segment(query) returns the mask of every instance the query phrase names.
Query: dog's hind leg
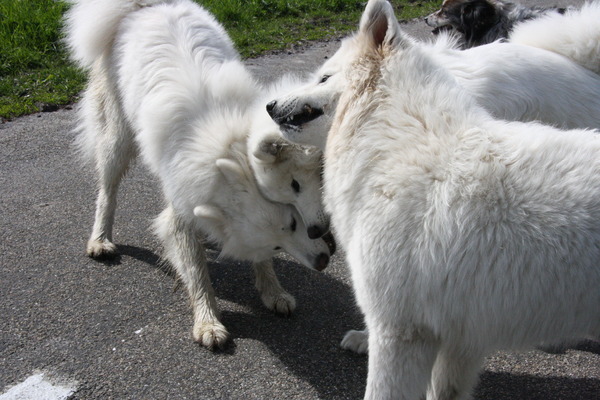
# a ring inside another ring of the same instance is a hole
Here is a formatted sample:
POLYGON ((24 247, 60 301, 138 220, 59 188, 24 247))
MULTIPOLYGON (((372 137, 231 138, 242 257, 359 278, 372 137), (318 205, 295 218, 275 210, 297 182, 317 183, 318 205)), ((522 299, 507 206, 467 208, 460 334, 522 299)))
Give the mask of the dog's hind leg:
POLYGON ((466 400, 471 398, 470 390, 474 387, 478 377, 478 373, 483 362, 484 357, 479 355, 469 354, 465 351, 453 351, 446 349, 441 349, 435 362, 432 373, 431 384, 428 390, 427 396, 427 400, 466 400))
POLYGON ((202 239, 196 230, 178 217, 172 207, 168 207, 160 215, 155 222, 155 231, 165 246, 165 257, 172 265, 188 290, 194 315, 193 339, 208 348, 222 347, 227 341, 229 337, 227 330, 220 322, 215 298, 207 266, 205 249, 202 243, 202 239))
POLYGON ((100 71, 91 75, 89 84, 83 104, 83 138, 80 138, 81 145, 86 147, 85 151, 93 151, 98 181, 98 191, 94 224, 91 235, 87 244, 87 255, 96 258, 116 255, 117 249, 112 240, 112 233, 119 185, 137 151, 132 133, 122 113, 117 96, 110 88, 110 83, 100 71))
POLYGON ((273 261, 271 259, 253 263, 253 267, 256 279, 256 287, 261 297, 263 304, 269 309, 281 314, 288 316, 295 310, 296 304, 294 297, 288 293, 282 288, 273 268, 273 261))

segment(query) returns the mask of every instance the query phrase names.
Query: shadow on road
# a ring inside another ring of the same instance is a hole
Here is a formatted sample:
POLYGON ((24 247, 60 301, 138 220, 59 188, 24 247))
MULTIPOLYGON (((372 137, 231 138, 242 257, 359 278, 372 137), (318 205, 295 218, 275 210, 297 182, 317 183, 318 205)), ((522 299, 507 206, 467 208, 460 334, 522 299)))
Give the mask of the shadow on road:
POLYGON ((596 379, 581 379, 558 377, 538 377, 505 373, 484 372, 480 378, 480 383, 477 387, 475 393, 475 399, 511 400, 519 399, 536 400, 560 400, 564 399, 564 393, 571 393, 569 398, 576 399, 588 400, 600 398, 600 380, 596 379))

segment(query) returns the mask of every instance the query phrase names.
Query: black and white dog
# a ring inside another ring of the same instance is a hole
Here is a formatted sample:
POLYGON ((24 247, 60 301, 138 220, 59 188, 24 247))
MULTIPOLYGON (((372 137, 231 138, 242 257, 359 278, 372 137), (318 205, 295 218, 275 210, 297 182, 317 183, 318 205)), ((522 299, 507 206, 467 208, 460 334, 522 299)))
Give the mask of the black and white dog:
POLYGON ((516 23, 527 20, 533 19, 548 13, 564 13, 567 9, 552 7, 529 7, 503 0, 444 0, 440 9, 424 18, 425 22, 430 26, 436 29, 432 32, 437 33, 441 29, 453 29, 461 35, 463 48, 468 48, 489 43, 502 38, 506 38, 516 23))

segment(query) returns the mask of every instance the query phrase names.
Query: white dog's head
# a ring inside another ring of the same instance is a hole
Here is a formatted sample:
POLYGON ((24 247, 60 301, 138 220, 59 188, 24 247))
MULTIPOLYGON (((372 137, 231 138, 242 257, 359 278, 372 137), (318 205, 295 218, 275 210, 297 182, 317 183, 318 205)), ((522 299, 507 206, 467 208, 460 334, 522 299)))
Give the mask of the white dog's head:
POLYGON ((253 149, 251 156, 251 162, 260 191, 269 200, 280 203, 293 205, 299 213, 307 230, 308 236, 312 239, 319 238, 329 231, 329 219, 323 208, 321 198, 321 167, 322 153, 315 148, 311 148, 294 144, 282 138, 276 124, 271 120, 278 133, 274 136, 263 136, 253 149))
MULTIPOLYGON (((369 2, 366 9, 361 18, 358 32, 342 41, 341 48, 319 68, 309 83, 269 102, 266 107, 271 118, 280 125, 282 134, 287 139, 295 143, 315 146, 323 151, 326 143, 327 134, 333 122, 340 96, 349 84, 347 72, 354 61, 362 51, 363 42, 358 38, 372 34, 372 19, 370 15, 374 8, 373 4, 378 2, 369 2)), ((403 39, 410 41, 409 37, 403 39)))
POLYGON ((210 204, 197 205, 193 211, 201 230, 207 233, 211 239, 221 244, 223 255, 243 260, 260 261, 271 258, 278 253, 284 251, 309 268, 323 270, 327 265, 334 249, 325 239, 311 240, 306 233, 306 228, 294 207, 269 201, 262 196, 259 191, 249 166, 230 159, 218 159, 216 165, 224 179, 218 182, 220 197, 210 204))
MULTIPOLYGON (((265 110, 262 100, 252 116, 253 121, 251 126, 248 143, 249 159, 261 193, 269 200, 295 206, 307 228, 308 236, 313 239, 323 236, 329 229, 329 219, 322 206, 321 186, 322 152, 314 146, 304 146, 292 143, 283 138, 279 126, 273 121, 265 110)), ((271 89, 267 98, 271 98, 277 93, 286 92, 290 88, 299 86, 299 81, 290 77, 286 77, 271 89)))
POLYGON ((344 70, 348 59, 353 59, 354 47, 347 44, 347 39, 342 42, 340 49, 320 67, 307 84, 303 85, 283 96, 276 98, 267 104, 266 108, 270 116, 281 128, 282 135, 287 139, 295 143, 317 147, 322 151, 325 147, 326 135, 332 123, 339 97, 346 85, 344 70))

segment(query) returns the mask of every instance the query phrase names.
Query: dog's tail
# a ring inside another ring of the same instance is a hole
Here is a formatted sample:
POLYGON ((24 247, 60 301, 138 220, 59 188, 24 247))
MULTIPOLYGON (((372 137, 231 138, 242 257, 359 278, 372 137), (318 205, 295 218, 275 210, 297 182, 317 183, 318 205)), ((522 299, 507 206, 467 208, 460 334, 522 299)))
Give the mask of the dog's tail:
POLYGON ((538 19, 525 22, 516 25, 509 38, 510 42, 532 46, 555 52, 573 60, 573 61, 594 72, 600 74, 600 0, 592 3, 587 3, 580 9, 568 10, 565 14, 551 13, 538 19))
POLYGON ((143 7, 172 2, 174 0, 67 0, 72 4, 65 16, 65 35, 66 43, 71 52, 72 59, 85 69, 91 67, 95 61, 108 51, 118 30, 120 22, 130 13, 143 7))

